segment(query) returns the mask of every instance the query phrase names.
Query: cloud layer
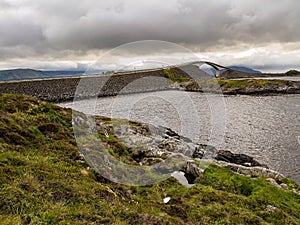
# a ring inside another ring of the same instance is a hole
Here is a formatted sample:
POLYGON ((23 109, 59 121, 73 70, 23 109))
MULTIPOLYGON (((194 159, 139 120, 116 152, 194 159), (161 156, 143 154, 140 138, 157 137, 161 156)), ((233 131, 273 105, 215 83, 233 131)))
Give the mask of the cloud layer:
MULTIPOLYGON (((217 54, 224 54, 234 61, 234 57, 229 56, 237 53, 246 52, 252 49, 265 49, 264 56, 275 52, 281 57, 294 58, 299 59, 300 37, 300 0, 247 0, 243 1, 233 0, 213 0, 209 1, 195 0, 153 0, 149 1, 131 0, 124 1, 120 0, 101 1, 97 0, 83 1, 78 0, 66 1, 12 0, 6 1, 0 0, 0 66, 10 65, 21 61, 30 63, 34 66, 36 61, 61 64, 64 62, 87 61, 91 60, 107 50, 128 42, 153 39, 178 43, 198 53, 214 56, 217 61, 223 62, 221 57, 216 57, 217 54), (268 50, 269 45, 277 48, 268 50)), ((271 62, 265 62, 264 66, 271 65, 271 62)), ((244 63, 251 63, 251 59, 244 63)), ((39 63, 35 64, 39 68, 39 63)))

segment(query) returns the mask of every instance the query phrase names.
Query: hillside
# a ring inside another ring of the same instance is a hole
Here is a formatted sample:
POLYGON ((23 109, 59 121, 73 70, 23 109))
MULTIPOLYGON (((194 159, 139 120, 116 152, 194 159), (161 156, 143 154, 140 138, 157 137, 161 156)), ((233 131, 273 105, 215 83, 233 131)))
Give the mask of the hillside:
POLYGON ((7 81, 22 80, 26 80, 46 78, 60 77, 77 76, 82 74, 86 71, 69 71, 59 70, 49 71, 45 70, 41 71, 42 70, 26 69, 13 69, 11 70, 0 70, 0 81, 7 81))
POLYGON ((235 68, 230 68, 230 70, 227 70, 222 73, 220 77, 222 79, 229 79, 246 78, 265 77, 275 77, 294 76, 299 76, 300 74, 300 72, 296 70, 290 70, 285 73, 266 73, 254 72, 250 70, 246 70, 235 68))
POLYGON ((285 73, 287 76, 300 76, 300 71, 296 70, 290 70, 285 73))
POLYGON ((31 79, 36 79, 45 77, 45 76, 42 72, 38 70, 28 69, 15 69, 11 70, 4 70, 0 71, 0 81, 18 80, 31 79))
POLYGON ((236 71, 251 73, 260 74, 263 72, 256 70, 246 67, 240 66, 230 66, 227 68, 229 68, 236 71))
MULTIPOLYGON (((180 184, 173 177, 162 182, 144 187, 128 186, 113 183, 99 175, 87 165, 79 152, 74 138, 71 120, 71 110, 63 108, 29 97, 5 94, 0 94, 0 218, 1 224, 129 224, 275 224, 300 224, 300 196, 292 191, 286 191, 269 184, 265 178, 252 178, 235 174, 226 168, 211 166, 195 180, 195 185, 191 188, 187 188, 180 184), (162 201, 167 197, 171 198, 167 204, 162 201)), ((111 150, 111 154, 120 159, 130 163, 135 161, 133 153, 114 136, 102 136, 99 132, 100 138, 104 138, 111 150)), ((99 117, 100 127, 110 123, 109 118, 99 117)), ((287 186, 295 188, 297 184, 287 179, 281 180, 287 186)), ((133 126, 141 127, 140 123, 132 123, 133 126)))
POLYGON ((185 91, 202 92, 213 92, 220 93, 228 95, 262 95, 285 94, 300 94, 300 81, 276 80, 251 79, 235 80, 229 80, 222 79, 220 80, 210 80, 206 81, 202 80, 198 82, 192 81, 182 82, 178 84, 181 90, 185 91))

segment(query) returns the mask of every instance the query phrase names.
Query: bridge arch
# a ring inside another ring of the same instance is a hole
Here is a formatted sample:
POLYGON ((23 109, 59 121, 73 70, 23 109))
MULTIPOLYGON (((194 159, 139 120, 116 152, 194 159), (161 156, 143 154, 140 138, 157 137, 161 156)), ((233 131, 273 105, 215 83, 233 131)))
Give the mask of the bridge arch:
POLYGON ((210 66, 216 70, 215 78, 216 77, 220 77, 221 71, 221 70, 225 70, 226 71, 231 69, 229 68, 224 66, 208 61, 195 61, 193 62, 187 63, 184 65, 194 65, 199 67, 205 64, 210 66))

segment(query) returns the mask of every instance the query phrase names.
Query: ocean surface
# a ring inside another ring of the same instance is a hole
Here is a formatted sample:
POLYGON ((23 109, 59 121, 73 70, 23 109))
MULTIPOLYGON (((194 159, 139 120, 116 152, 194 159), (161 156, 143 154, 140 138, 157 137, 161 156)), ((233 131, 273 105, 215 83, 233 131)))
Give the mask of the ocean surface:
POLYGON ((170 91, 155 92, 126 95, 64 103, 59 104, 60 106, 72 108, 88 114, 104 115, 116 118, 124 118, 169 127, 181 135, 188 137, 197 143, 201 143, 213 145, 219 149, 226 149, 236 153, 244 153, 252 156, 259 161, 295 180, 300 184, 300 95, 253 96, 228 96, 198 93, 194 92, 170 91))

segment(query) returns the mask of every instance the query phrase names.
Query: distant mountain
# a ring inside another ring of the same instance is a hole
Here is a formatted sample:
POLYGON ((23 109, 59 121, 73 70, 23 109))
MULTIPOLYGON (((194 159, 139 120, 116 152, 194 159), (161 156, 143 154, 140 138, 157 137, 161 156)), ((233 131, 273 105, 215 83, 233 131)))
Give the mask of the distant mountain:
POLYGON ((256 70, 246 67, 238 66, 230 66, 227 68, 231 68, 230 69, 242 72, 252 73, 256 73, 259 74, 263 72, 256 70))
POLYGON ((17 80, 32 79, 36 79, 45 77, 45 76, 42 72, 38 70, 28 69, 14 69, 12 70, 4 70, 0 71, 0 80, 2 81, 17 80))
MULTIPOLYGON (((52 71, 44 70, 24 69, 13 69, 11 70, 0 70, 0 81, 24 80, 29 79, 34 79, 51 78, 60 77, 77 76, 82 75, 86 73, 86 71, 76 70, 58 70, 52 71)), ((106 70, 99 70, 95 71, 89 71, 88 75, 89 74, 105 74, 106 70)))
POLYGON ((85 71, 65 71, 60 70, 56 71, 41 71, 45 76, 50 77, 65 76, 70 76, 81 75, 85 73, 85 71))
MULTIPOLYGON (((226 68, 228 68, 235 71, 250 73, 257 74, 261 74, 261 72, 256 70, 251 69, 251 68, 239 66, 229 66, 226 68)), ((208 67, 206 68, 202 68, 202 70, 211 75, 215 75, 217 70, 212 67, 208 67)), ((223 74, 221 73, 225 72, 225 69, 221 69, 220 73, 223 74)))
POLYGON ((85 71, 43 71, 31 69, 13 69, 11 70, 0 70, 0 81, 9 81, 18 80, 35 79, 50 78, 59 77, 74 76, 84 74, 85 71))

